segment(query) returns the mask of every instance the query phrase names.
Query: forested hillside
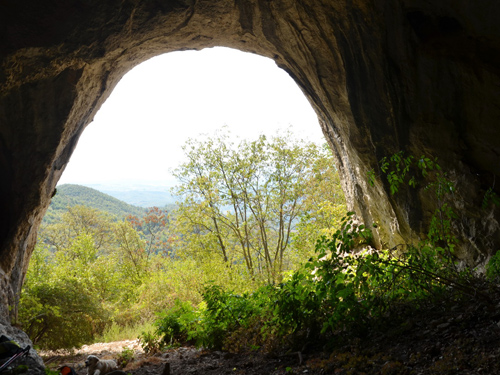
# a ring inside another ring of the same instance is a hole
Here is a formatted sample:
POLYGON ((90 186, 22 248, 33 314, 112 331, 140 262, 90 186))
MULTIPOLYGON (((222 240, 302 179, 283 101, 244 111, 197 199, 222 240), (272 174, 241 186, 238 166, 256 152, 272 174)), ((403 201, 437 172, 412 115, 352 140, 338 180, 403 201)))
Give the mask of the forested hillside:
POLYGON ((99 191, 85 186, 70 184, 65 184, 57 187, 56 195, 52 199, 50 206, 44 218, 44 223, 48 224, 53 222, 70 207, 81 205, 97 209, 104 212, 121 219, 129 215, 142 216, 147 211, 143 208, 128 204, 107 194, 105 194, 99 191))

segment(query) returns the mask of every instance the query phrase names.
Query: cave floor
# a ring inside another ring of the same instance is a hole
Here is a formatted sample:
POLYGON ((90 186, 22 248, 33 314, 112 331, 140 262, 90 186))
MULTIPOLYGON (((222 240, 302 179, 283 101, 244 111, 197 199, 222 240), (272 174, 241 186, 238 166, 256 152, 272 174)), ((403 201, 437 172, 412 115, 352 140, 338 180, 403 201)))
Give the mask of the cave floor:
POLYGON ((182 347, 147 356, 142 351, 137 340, 85 346, 77 352, 41 352, 47 368, 55 369, 64 363, 73 366, 79 375, 87 374, 83 363, 88 353, 104 358, 117 359, 125 346, 135 350, 135 358, 123 370, 133 375, 156 374, 160 375, 197 374, 244 374, 248 375, 309 374, 500 374, 500 295, 495 294, 489 304, 471 296, 457 300, 432 302, 418 312, 401 310, 397 316, 387 318, 385 324, 362 334, 352 335, 348 332, 338 333, 340 340, 335 347, 325 348, 314 347, 314 343, 309 344, 304 351, 279 355, 267 355, 256 352, 237 354, 225 352, 201 350, 191 347, 182 347), (170 366, 170 372, 166 371, 165 366, 170 366))

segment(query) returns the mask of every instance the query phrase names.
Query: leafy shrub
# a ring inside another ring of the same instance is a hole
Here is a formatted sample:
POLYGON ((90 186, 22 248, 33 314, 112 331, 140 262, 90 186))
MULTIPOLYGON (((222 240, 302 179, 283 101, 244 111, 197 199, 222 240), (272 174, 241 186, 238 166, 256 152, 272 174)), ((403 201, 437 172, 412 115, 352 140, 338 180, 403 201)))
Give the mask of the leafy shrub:
POLYGON ((257 315, 258 307, 255 297, 246 294, 238 295, 228 291, 224 291, 222 287, 212 284, 208 284, 202 293, 203 301, 197 310, 186 302, 176 301, 175 306, 171 309, 159 315, 154 324, 157 328, 154 333, 142 333, 141 342, 145 351, 153 352, 169 346, 179 345, 188 342, 193 342, 199 347, 204 347, 214 349, 223 349, 225 339, 233 332, 248 325, 252 318, 257 315))
POLYGON ((204 302, 207 305, 203 312, 200 322, 201 325, 194 336, 197 345, 214 349, 222 349, 225 337, 238 328, 247 324, 249 319, 255 312, 255 306, 252 299, 248 297, 248 294, 239 295, 224 291, 221 287, 213 284, 208 284, 202 293, 204 302))
POLYGON ((161 337, 159 337, 156 333, 146 332, 142 332, 139 337, 139 341, 142 348, 146 354, 153 354, 162 351, 165 347, 164 343, 161 337))
POLYGON ((367 318, 370 304, 373 299, 370 294, 369 278, 371 274, 376 275, 379 271, 376 267, 371 255, 365 255, 355 252, 355 248, 370 241, 372 236, 371 231, 364 226, 356 223, 353 217, 353 213, 349 212, 341 221, 341 227, 329 238, 323 237, 317 242, 316 249, 317 254, 315 259, 305 266, 311 273, 314 283, 314 294, 321 302, 322 332, 333 331, 354 322, 359 325, 367 318))
POLYGON ((176 300, 173 308, 165 312, 158 314, 158 318, 154 324, 156 327, 156 333, 161 339, 165 347, 179 346, 188 340, 190 330, 196 319, 197 315, 194 311, 194 309, 190 303, 178 300, 176 300))
POLYGON ((316 293, 315 286, 307 277, 303 270, 299 270, 292 275, 291 279, 276 286, 268 287, 267 290, 270 296, 270 303, 272 316, 270 320, 267 324, 267 328, 272 327, 280 337, 288 334, 292 334, 304 329, 313 329, 316 325, 317 314, 321 304, 321 300, 316 293))
POLYGON ((179 346, 186 343, 194 337, 196 337, 196 324, 198 320, 199 312, 195 311, 191 304, 184 301, 176 300, 173 307, 165 312, 159 313, 157 318, 154 323, 155 329, 153 333, 149 332, 143 332, 140 337, 141 346, 146 353, 153 353, 158 352, 166 348, 179 346))
POLYGON ((92 342, 95 334, 103 330, 107 319, 107 314, 99 303, 92 296, 85 292, 84 287, 75 279, 66 279, 57 284, 45 283, 30 286, 30 288, 25 290, 21 300, 23 314, 21 318, 24 322, 24 329, 35 344, 48 349, 69 348, 92 342))
POLYGON ((329 237, 323 237, 316 243, 316 255, 300 269, 292 274, 289 279, 279 284, 262 287, 253 293, 238 295, 212 284, 206 286, 202 294, 203 302, 198 311, 183 309, 182 305, 165 313, 156 324, 159 328, 156 333, 162 337, 164 345, 171 344, 177 340, 192 339, 198 346, 235 351, 261 350, 272 353, 286 346, 301 350, 308 341, 317 343, 334 338, 336 334, 348 329, 357 334, 364 335, 368 326, 400 303, 418 307, 419 303, 433 296, 439 296, 442 291, 448 288, 464 293, 477 294, 462 272, 456 269, 448 251, 427 241, 415 246, 409 246, 405 252, 384 251, 370 252, 359 249, 370 242, 372 234, 368 228, 357 223, 351 212, 342 219, 340 228, 329 237))
POLYGON ((267 316, 254 315, 253 317, 248 320, 247 324, 236 329, 232 332, 227 334, 224 340, 223 350, 235 353, 250 352, 260 350, 267 352, 272 352, 275 345, 272 345, 275 343, 274 336, 268 335, 263 335, 264 325, 266 322, 267 316))
POLYGON ((500 277, 500 251, 497 251, 490 259, 487 265, 486 266, 486 274, 489 279, 495 279, 499 277, 500 277))
POLYGON ((134 356, 134 350, 128 347, 124 347, 121 353, 118 354, 117 362, 120 367, 122 368, 126 367, 127 364, 133 360, 134 356))

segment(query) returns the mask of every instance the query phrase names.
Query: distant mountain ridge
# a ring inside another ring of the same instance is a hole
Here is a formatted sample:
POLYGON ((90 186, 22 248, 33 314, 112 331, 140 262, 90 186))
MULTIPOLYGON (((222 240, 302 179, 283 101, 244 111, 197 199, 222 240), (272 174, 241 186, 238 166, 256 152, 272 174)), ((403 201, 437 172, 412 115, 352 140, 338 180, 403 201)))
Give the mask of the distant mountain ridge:
POLYGON ((172 195, 172 194, 166 191, 145 189, 139 189, 121 190, 101 189, 101 191, 123 201, 133 205, 147 208, 155 206, 159 207, 163 207, 167 205, 171 205, 176 203, 176 199, 172 195))
POLYGON ((44 222, 51 223, 59 216, 70 207, 78 205, 82 205, 100 210, 108 213, 120 219, 129 215, 133 215, 141 217, 146 212, 145 208, 132 205, 92 188, 80 185, 70 184, 57 185, 56 195, 52 198, 51 203, 44 218, 44 222))

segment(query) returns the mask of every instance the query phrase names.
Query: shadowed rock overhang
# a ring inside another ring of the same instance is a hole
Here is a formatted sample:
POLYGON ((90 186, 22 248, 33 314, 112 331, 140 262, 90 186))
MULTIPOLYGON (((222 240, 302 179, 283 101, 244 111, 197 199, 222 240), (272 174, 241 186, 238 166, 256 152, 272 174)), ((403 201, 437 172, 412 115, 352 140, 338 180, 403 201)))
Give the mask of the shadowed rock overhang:
POLYGON ((425 192, 417 189, 398 196, 391 195, 387 184, 377 180, 373 187, 367 182, 368 170, 379 171, 378 160, 401 150, 419 156, 423 154, 435 157, 457 185, 453 203, 461 215, 454 228, 460 241, 459 256, 470 262, 481 262, 500 248, 499 210, 493 206, 485 210, 480 205, 488 188, 500 194, 500 153, 500 22, 500 2, 493 1, 445 0, 438 2, 419 0, 147 0, 78 0, 14 1, 0 0, 0 316, 5 324, 16 314, 16 302, 35 242, 37 230, 58 181, 82 132, 124 74, 142 61, 161 53, 218 46, 225 46, 269 57, 290 74, 303 91, 318 115, 322 129, 334 152, 349 204, 367 224, 378 222, 375 246, 390 246, 418 240, 426 232, 435 204, 425 192))

